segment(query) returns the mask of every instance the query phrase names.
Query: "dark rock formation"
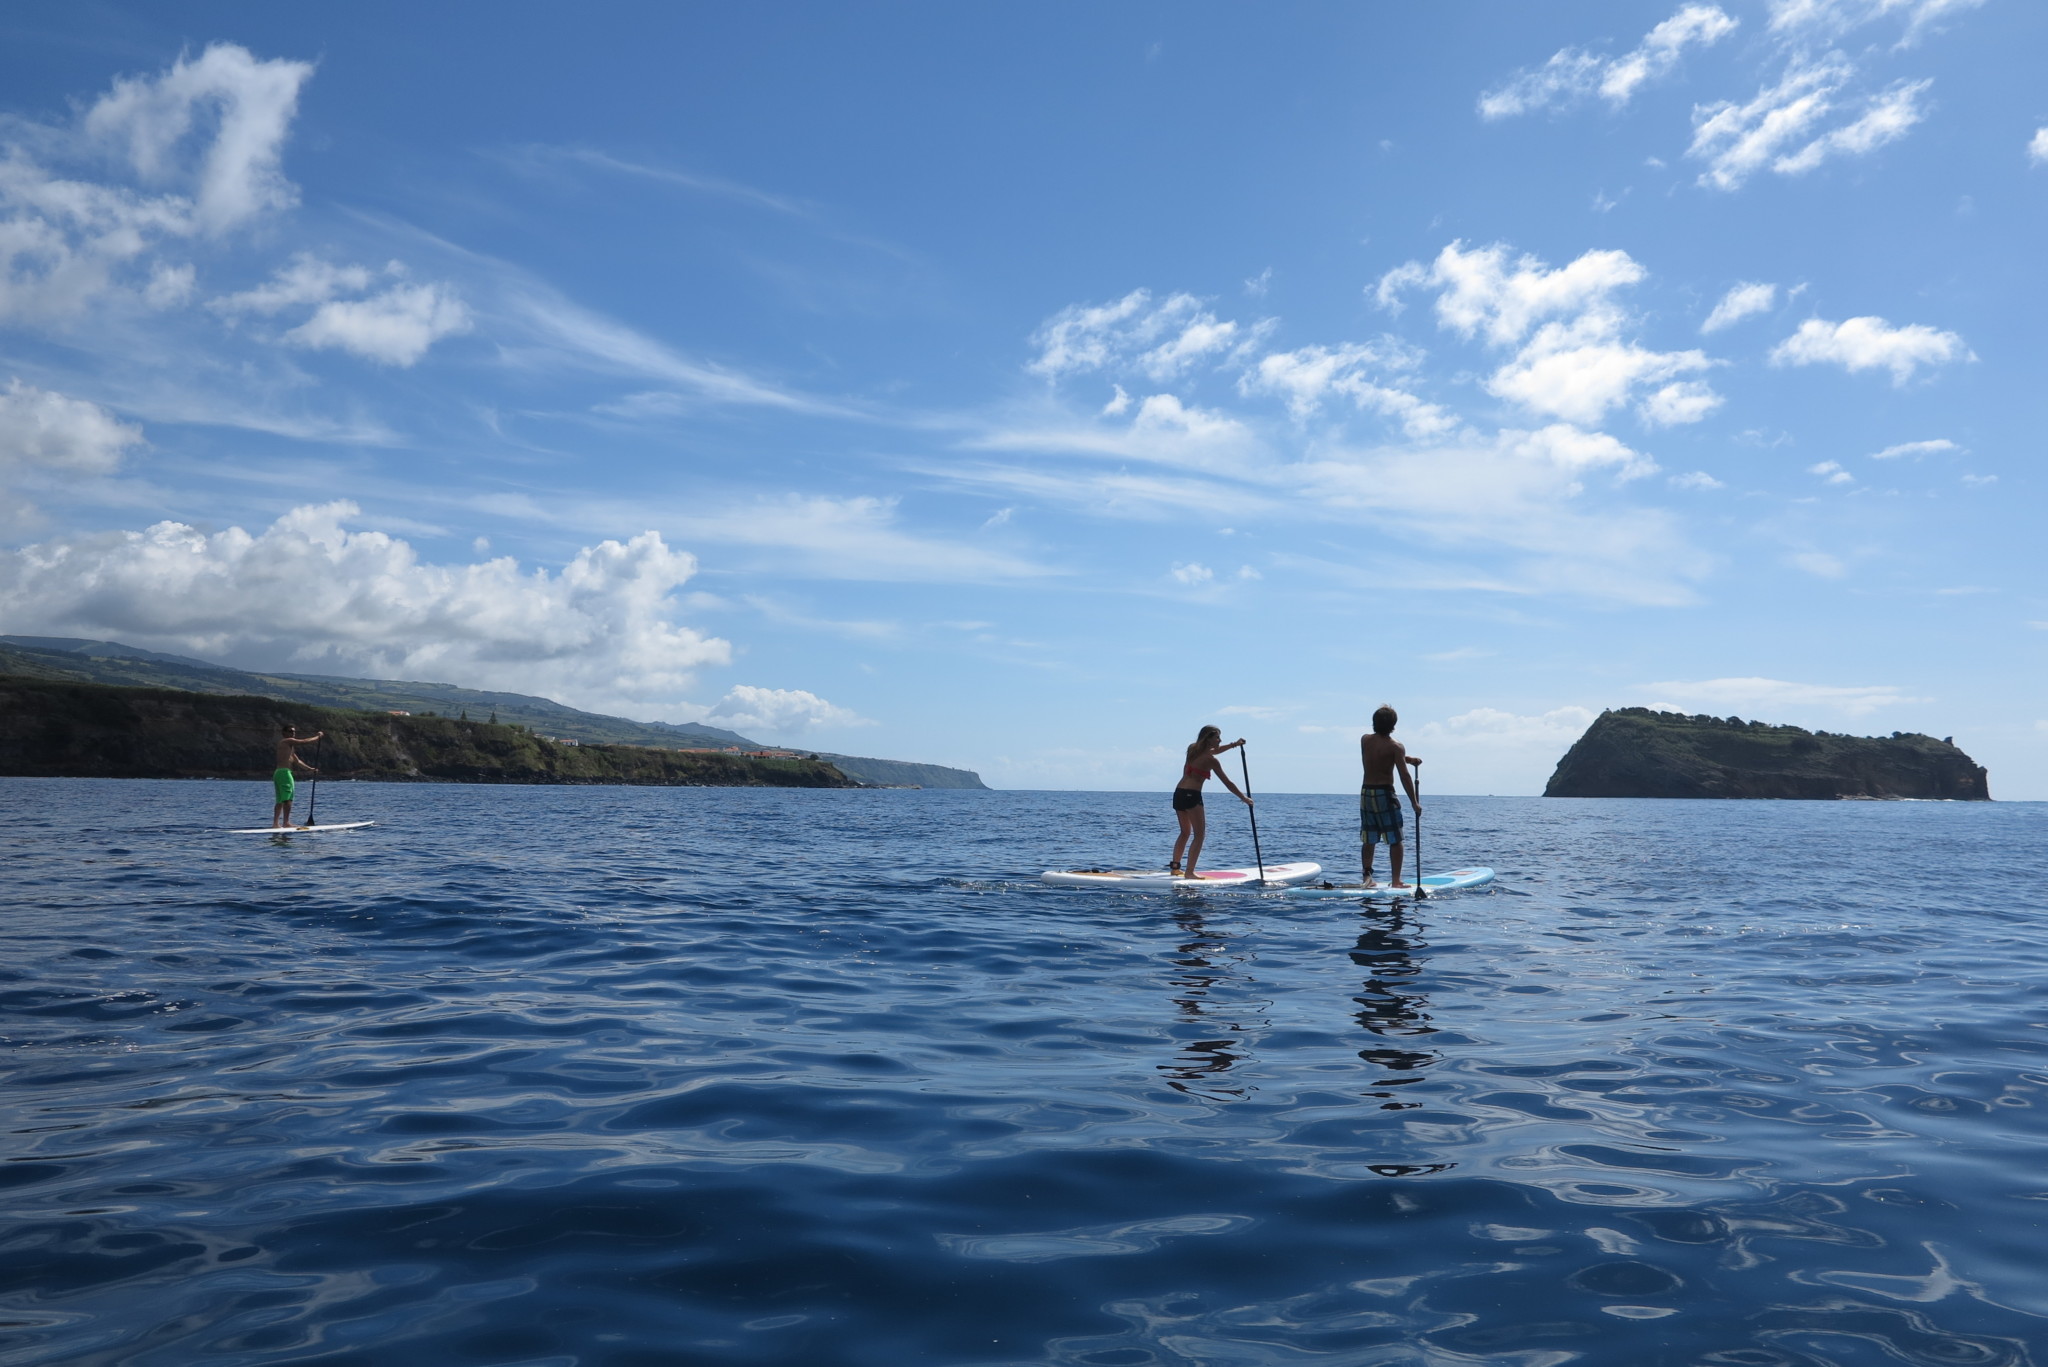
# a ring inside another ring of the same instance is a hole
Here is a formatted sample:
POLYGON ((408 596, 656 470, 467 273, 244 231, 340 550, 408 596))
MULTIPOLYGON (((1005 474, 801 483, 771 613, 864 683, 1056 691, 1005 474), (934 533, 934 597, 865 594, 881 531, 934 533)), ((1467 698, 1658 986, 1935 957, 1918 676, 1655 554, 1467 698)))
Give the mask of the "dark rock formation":
POLYGON ((514 725, 317 707, 267 698, 0 676, 0 774, 15 776, 192 778, 264 778, 271 774, 274 743, 282 722, 326 734, 318 752, 303 752, 328 778, 492 783, 851 787, 860 785, 826 761, 676 751, 637 746, 563 744, 514 725))
POLYGON ((1987 771, 1947 740, 1896 732, 1890 737, 1853 737, 1756 722, 1628 708, 1604 712, 1560 760, 1544 794, 1553 797, 1777 798, 1784 799, 1895 798, 1989 800, 1987 771))

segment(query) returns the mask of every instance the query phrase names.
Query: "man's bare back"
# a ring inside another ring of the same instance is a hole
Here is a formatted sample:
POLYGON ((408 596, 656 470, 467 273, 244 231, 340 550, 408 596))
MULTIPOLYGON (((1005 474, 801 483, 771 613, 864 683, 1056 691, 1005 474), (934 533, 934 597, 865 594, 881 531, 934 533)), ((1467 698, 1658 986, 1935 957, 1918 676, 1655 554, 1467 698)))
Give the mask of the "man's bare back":
MULTIPOLYGON (((1367 786, 1394 786, 1397 766, 1406 758, 1405 746, 1388 736, 1372 733, 1361 736, 1361 756, 1363 767, 1363 783, 1367 786)), ((1405 767, 1400 771, 1404 784, 1409 781, 1405 767)))

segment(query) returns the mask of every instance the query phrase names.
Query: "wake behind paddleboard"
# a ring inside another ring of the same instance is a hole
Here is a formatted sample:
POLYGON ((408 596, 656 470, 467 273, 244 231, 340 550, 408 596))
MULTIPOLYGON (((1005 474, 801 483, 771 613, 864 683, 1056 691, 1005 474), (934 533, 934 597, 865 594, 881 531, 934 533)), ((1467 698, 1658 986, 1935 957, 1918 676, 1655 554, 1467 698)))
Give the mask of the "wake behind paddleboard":
MULTIPOLYGON (((1048 870, 1041 875, 1042 881, 1056 886, 1106 888, 1137 891, 1194 888, 1215 889, 1235 886, 1262 887, 1260 869, 1252 868, 1202 870, 1192 877, 1178 877, 1165 870, 1048 870)), ((1296 882, 1321 873, 1321 865, 1309 862, 1266 865, 1264 869, 1264 885, 1296 882)))
MULTIPOLYGON (((1384 900, 1413 897, 1415 892, 1414 884, 1364 886, 1358 883, 1344 884, 1323 883, 1310 886, 1291 887, 1284 889, 1289 896, 1298 897, 1384 900)), ((1491 882, 1496 875, 1492 868, 1475 867, 1456 870, 1443 874, 1425 876, 1421 881, 1424 892, 1430 895, 1482 886, 1491 882)))
POLYGON ((294 834, 311 834, 358 829, 374 825, 374 821, 365 820, 345 823, 325 823, 314 825, 296 825, 280 827, 245 828, 232 829, 226 833, 287 835, 294 834))

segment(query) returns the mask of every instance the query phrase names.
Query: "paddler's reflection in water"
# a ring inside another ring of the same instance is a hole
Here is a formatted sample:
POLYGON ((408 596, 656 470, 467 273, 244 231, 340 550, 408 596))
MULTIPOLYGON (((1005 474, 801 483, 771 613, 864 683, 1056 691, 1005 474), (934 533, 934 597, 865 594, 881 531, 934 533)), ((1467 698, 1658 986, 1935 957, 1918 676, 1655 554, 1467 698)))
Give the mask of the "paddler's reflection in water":
MULTIPOLYGON (((1361 995, 1353 999, 1361 1008, 1354 1017, 1376 1040, 1374 1046, 1360 1051, 1358 1056, 1385 1072, 1375 1087, 1391 1089, 1422 1081, 1422 1071, 1442 1057, 1436 1051, 1397 1047, 1394 1043, 1437 1033, 1426 1010, 1427 998, 1407 988, 1422 971, 1411 952, 1427 947, 1422 937, 1426 929, 1413 917, 1417 908, 1406 900, 1369 904, 1360 912, 1362 931, 1350 955, 1352 961, 1369 972, 1361 995)), ((1361 1095, 1382 1100, 1382 1109, 1395 1110, 1419 1107, 1422 1102, 1396 1099, 1400 1094, 1392 1090, 1369 1090, 1361 1095)))
POLYGON ((1223 1019, 1217 1014, 1226 1005, 1213 999, 1218 985, 1242 979, 1229 965, 1230 954, 1230 937, 1207 927, 1200 912, 1191 908, 1177 912, 1174 918, 1186 936, 1173 961, 1177 969, 1168 979, 1182 1024, 1199 1021, 1199 1034, 1217 1037, 1187 1039, 1174 1061, 1158 1066, 1171 1087, 1188 1094, 1215 1099, 1243 1099, 1254 1088, 1230 1085, 1223 1075, 1245 1059, 1241 1024, 1223 1019))

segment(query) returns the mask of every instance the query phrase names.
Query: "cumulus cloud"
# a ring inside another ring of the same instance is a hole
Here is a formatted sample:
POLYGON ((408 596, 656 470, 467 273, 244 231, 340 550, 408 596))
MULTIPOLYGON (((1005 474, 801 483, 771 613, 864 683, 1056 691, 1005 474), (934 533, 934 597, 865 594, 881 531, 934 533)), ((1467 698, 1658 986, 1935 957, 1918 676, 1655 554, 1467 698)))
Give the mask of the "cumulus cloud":
POLYGON ((1667 681, 1644 685, 1642 690, 1660 699, 1650 706, 1673 711, 1707 711, 1721 716, 1739 710, 1756 715, 1768 711, 1835 711, 1859 718, 1888 706, 1931 701, 1906 695, 1900 687, 1883 685, 1841 686, 1807 684, 1754 676, 1728 677, 1695 681, 1667 681))
POLYGON ((27 385, 15 378, 0 395, 0 480, 9 472, 32 468, 74 474, 109 474, 117 468, 126 452, 144 440, 141 428, 121 422, 111 411, 91 402, 27 385))
POLYGON ((1708 491, 1726 487, 1724 482, 1703 471, 1692 471, 1670 477, 1670 483, 1677 488, 1700 491, 1708 491))
POLYGON ((1638 411, 1652 425, 1699 421, 1721 402, 1703 381, 1683 379, 1715 364, 1700 351, 1656 352, 1623 336, 1635 320, 1615 296, 1645 278, 1646 271, 1624 251, 1590 251, 1555 269, 1530 254, 1513 258, 1503 243, 1469 250, 1454 240, 1428 267, 1412 261, 1385 274, 1374 291, 1382 305, 1396 306, 1407 289, 1435 289, 1438 325, 1467 338, 1480 337, 1491 345, 1519 348, 1487 381, 1488 391, 1541 414, 1580 424, 1598 423, 1643 386, 1662 385, 1638 411))
POLYGON ((1917 458, 1928 455, 1958 452, 1963 449, 1956 443, 1947 439, 1932 439, 1895 444, 1872 454, 1871 459, 1884 460, 1902 458, 1917 458))
POLYGON ((1705 335, 1722 330, 1752 316, 1771 310, 1776 304, 1777 286, 1771 283, 1742 282, 1729 289, 1718 302, 1699 330, 1705 335))
POLYGON ((286 340, 302 347, 339 349, 382 364, 410 367, 439 339, 468 331, 472 325, 467 307, 443 284, 396 286, 377 295, 360 300, 333 300, 321 305, 309 320, 285 333, 286 340))
POLYGON ((15 631, 107 637, 202 656, 385 677, 420 678, 545 694, 580 706, 695 721, 704 708, 680 701, 700 668, 729 662, 730 645, 674 622, 672 593, 695 573, 696 560, 651 531, 586 547, 557 571, 524 570, 510 557, 454 566, 424 562, 409 543, 381 532, 349 530, 356 505, 340 502, 296 508, 256 534, 235 526, 211 535, 179 522, 161 522, 143 531, 76 535, 0 555, 0 617, 15 631))
POLYGON ((2027 151, 2030 161, 2036 165, 2048 164, 2048 126, 2036 130, 2028 145, 2027 151))
POLYGON ((215 237, 296 202, 296 192, 280 171, 281 152, 310 63, 258 59, 239 45, 216 44, 154 76, 122 78, 70 128, 16 123, 0 152, 0 319, 41 324, 66 322, 110 290, 127 283, 138 298, 163 308, 189 290, 189 265, 158 263, 173 273, 129 269, 152 251, 182 238, 215 237), (120 167, 126 183, 87 178, 110 160, 120 167))
POLYGON ((1808 473, 1822 477, 1827 484, 1842 485, 1853 483, 1855 478, 1836 461, 1824 461, 1808 467, 1808 473))
POLYGON ((1599 714, 1583 706, 1565 706, 1539 714, 1525 715, 1489 707, 1478 708, 1440 721, 1431 721, 1416 729, 1416 740, 1474 742, 1497 745, 1568 745, 1584 733, 1599 714))
POLYGON ((1214 571, 1198 562, 1174 563, 1169 572, 1171 578, 1186 586, 1194 587, 1213 582, 1214 571))
POLYGON ((1770 363, 1779 366, 1836 364, 1853 373, 1874 369, 1889 369, 1895 385, 1904 385, 1922 365, 1936 366, 1975 358, 1958 334, 1918 324, 1894 327, 1881 317, 1863 316, 1837 323, 1811 318, 1770 352, 1770 363))
POLYGON ((703 720, 731 729, 789 738, 820 728, 867 724, 852 710, 836 705, 809 691, 736 685, 704 713, 703 720))
POLYGON ((303 252, 258 287, 212 300, 207 307, 229 318, 251 315, 269 316, 307 306, 316 306, 310 316, 281 335, 287 344, 316 349, 339 349, 382 364, 411 366, 438 340, 470 330, 470 312, 448 285, 396 283, 376 294, 368 293, 379 278, 404 277, 406 268, 394 260, 377 273, 362 265, 337 265, 303 252))
POLYGON ((1810 172, 1832 157, 1865 155, 1901 137, 1926 116, 1923 100, 1931 81, 1902 81, 1871 97, 1850 101, 1854 116, 1841 121, 1844 97, 1857 69, 1838 52, 1815 58, 1793 58, 1781 78, 1744 103, 1722 101, 1694 110, 1694 135, 1686 155, 1708 163, 1699 183, 1718 189, 1735 190, 1763 168, 1785 176, 1810 172))
POLYGON ((1500 119, 1544 109, 1568 107, 1597 96, 1616 109, 1626 104, 1641 87, 1674 71, 1687 46, 1709 47, 1736 29, 1739 23, 1714 4, 1688 4, 1654 27, 1634 50, 1615 58, 1602 58, 1578 49, 1561 49, 1538 69, 1521 72, 1500 87, 1481 96, 1478 107, 1484 119, 1500 119))

